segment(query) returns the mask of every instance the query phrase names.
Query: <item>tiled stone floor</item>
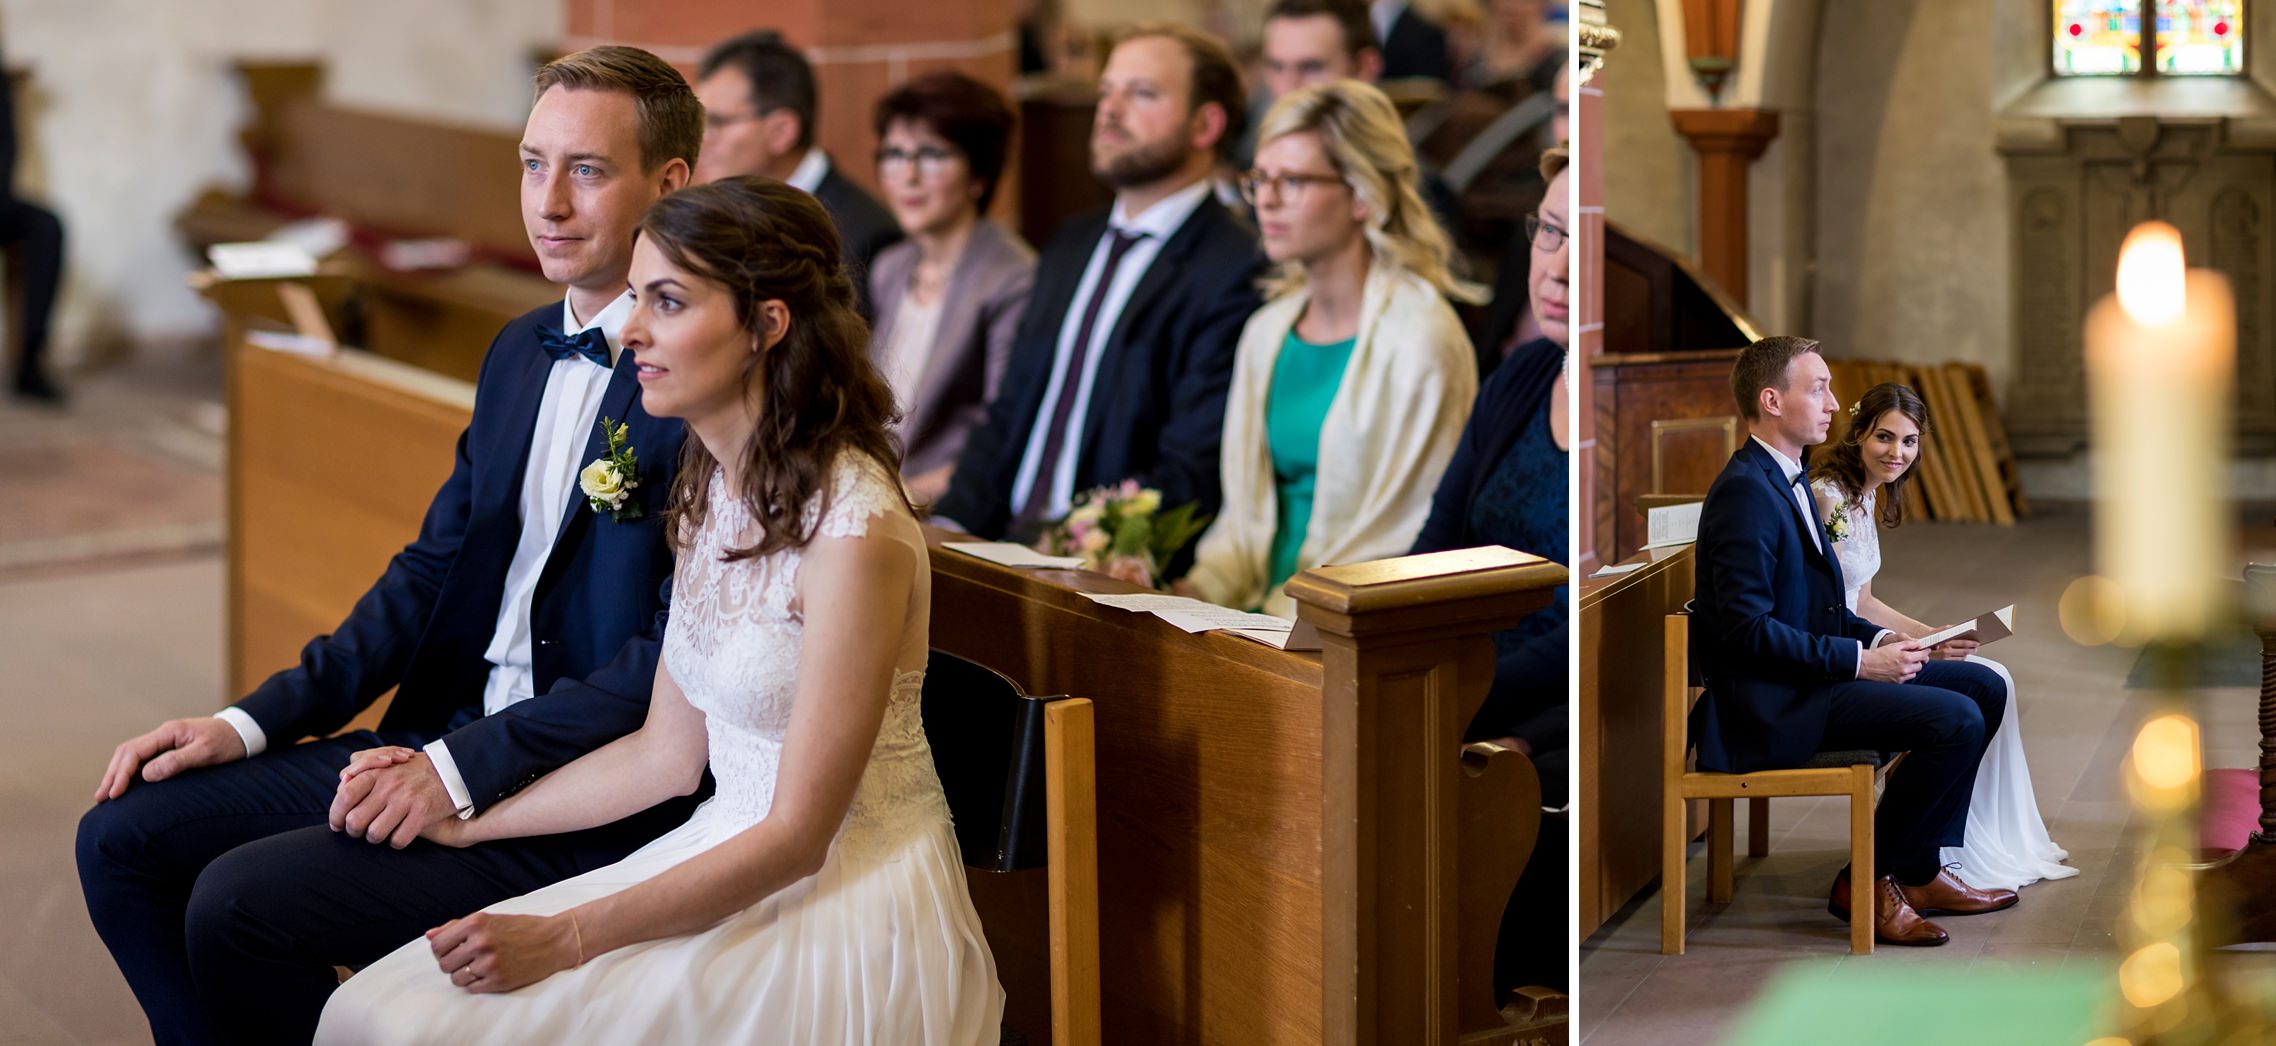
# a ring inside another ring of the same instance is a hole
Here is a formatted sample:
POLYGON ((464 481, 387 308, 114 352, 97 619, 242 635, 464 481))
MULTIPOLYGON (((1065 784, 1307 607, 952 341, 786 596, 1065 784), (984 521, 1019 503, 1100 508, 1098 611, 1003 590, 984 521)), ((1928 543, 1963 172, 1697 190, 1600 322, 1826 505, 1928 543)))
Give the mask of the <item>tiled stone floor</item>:
POLYGON ((220 362, 209 354, 168 356, 109 371, 76 383, 70 410, 54 411, 27 407, 0 395, 0 532, 0 578, 219 550, 224 537, 221 468, 223 453, 220 362))
POLYGON ((0 796, 0 911, 8 919, 7 947, 0 949, 0 1044, 138 1043, 151 1039, 140 1011, 88 922, 72 862, 72 836, 114 744, 165 719, 210 710, 223 703, 220 437, 214 429, 220 363, 208 357, 133 366, 81 382, 69 412, 26 409, 0 399, 0 428, 17 453, 35 457, 34 467, 0 471, 0 580, 0 796))
MULTIPOLYGON (((2026 887, 2017 908, 1981 917, 1939 919, 1953 940, 1930 949, 1881 948, 1867 958, 1847 955, 1846 928, 1823 910, 1831 879, 1846 859, 1847 803, 1840 799, 1778 799, 1771 804, 1773 839, 1770 857, 1740 862, 1734 901, 1725 907, 1705 903, 1706 856, 1701 845, 1693 848, 1687 955, 1659 955, 1659 894, 1650 891, 1582 945, 1577 1027, 1588 1046, 1716 1042, 1774 974, 1796 962, 1960 967, 2115 962, 2114 930, 2134 874, 2119 763, 2148 702, 2144 692, 2124 689, 2132 651, 2076 646, 2056 627, 2056 600, 2071 580, 2088 571, 2092 553, 2084 510, 2056 506, 2014 528, 1947 524, 1906 526, 1883 536, 1885 568, 1875 590, 1893 605, 1925 621, 1949 620, 2011 601, 2018 603, 2018 635, 1984 650, 2010 668, 2019 685, 2019 715, 2040 807, 2055 840, 2068 849, 2080 876, 2026 887)), ((2203 690, 2209 767, 2257 766, 2256 691, 2203 690)), ((2276 970, 2269 954, 2224 955, 2222 962, 2257 973, 2276 970)))

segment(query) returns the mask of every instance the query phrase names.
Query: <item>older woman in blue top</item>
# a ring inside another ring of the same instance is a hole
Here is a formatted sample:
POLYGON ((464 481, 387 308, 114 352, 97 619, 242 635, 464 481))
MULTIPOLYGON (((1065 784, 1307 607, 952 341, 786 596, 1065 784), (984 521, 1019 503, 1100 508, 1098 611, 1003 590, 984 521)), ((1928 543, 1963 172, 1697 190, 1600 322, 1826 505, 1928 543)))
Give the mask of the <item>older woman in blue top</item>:
POLYGON ((1288 616, 1293 608, 1282 587, 1295 572, 1315 564, 1384 558, 1404 553, 1422 525, 1432 491, 1453 453, 1478 382, 1470 341, 1447 298, 1475 299, 1479 291, 1450 275, 1449 241, 1418 195, 1416 160, 1394 108, 1380 91, 1359 81, 1346 80, 1293 90, 1271 107, 1260 130, 1255 169, 1242 178, 1243 193, 1254 203, 1265 252, 1279 269, 1266 283, 1268 301, 1248 321, 1239 340, 1221 447, 1223 508, 1199 543, 1187 590, 1218 604, 1288 616))
POLYGON ((888 379, 903 415, 897 430, 905 443, 904 482, 914 501, 931 502, 945 491, 969 431, 984 420, 987 403, 995 396, 1033 280, 1036 254, 1021 238, 986 217, 1005 164, 1015 116, 996 90, 963 74, 943 71, 917 78, 881 98, 875 112, 879 190, 908 238, 880 252, 869 269, 869 298, 875 308, 871 355, 888 379))
MULTIPOLYGON (((1412 551, 1418 553, 1491 545, 1507 546, 1562 563, 1569 561, 1569 461, 1571 406, 1566 390, 1569 296, 1567 153, 1563 146, 1545 152, 1541 169, 1549 184, 1543 202, 1525 221, 1531 248, 1527 295, 1545 337, 1517 346, 1486 382, 1412 551)), ((1466 741, 1495 741, 1529 754, 1540 773, 1544 805, 1555 809, 1568 803, 1568 590, 1560 585, 1553 603, 1495 634, 1496 671, 1488 696, 1469 726, 1466 741)), ((1519 985, 1566 988, 1568 946, 1565 826, 1547 823, 1503 916, 1496 957, 1496 997, 1519 985)))

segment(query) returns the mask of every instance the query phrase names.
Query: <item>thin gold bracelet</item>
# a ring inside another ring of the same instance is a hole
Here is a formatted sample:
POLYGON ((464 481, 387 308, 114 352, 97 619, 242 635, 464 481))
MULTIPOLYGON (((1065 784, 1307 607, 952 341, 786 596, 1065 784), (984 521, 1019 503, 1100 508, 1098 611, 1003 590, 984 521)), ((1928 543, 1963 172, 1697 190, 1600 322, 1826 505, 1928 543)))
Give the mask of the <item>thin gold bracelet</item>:
POLYGON ((572 968, 580 968, 584 959, 581 936, 581 931, 573 912, 567 913, 571 921, 577 954, 577 959, 572 968))

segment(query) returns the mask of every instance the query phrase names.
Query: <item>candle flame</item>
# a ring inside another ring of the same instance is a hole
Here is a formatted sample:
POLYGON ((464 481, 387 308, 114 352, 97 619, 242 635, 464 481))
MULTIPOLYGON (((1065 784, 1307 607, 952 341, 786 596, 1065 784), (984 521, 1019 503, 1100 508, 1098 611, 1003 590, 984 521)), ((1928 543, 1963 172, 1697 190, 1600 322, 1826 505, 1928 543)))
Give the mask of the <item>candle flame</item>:
POLYGON ((2165 222, 2153 221, 2137 225, 2128 235, 2122 247, 2116 273, 2116 292, 2122 310, 2136 323, 2145 326, 2167 326, 2179 320, 2184 313, 2186 269, 2179 230, 2165 222))

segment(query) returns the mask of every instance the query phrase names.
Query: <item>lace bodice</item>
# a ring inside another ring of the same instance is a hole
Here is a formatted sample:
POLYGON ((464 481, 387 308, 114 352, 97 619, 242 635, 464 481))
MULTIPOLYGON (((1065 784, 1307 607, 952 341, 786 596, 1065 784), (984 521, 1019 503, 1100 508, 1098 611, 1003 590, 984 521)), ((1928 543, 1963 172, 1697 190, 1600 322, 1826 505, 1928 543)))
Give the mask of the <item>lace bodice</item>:
POLYGON ((1834 511, 1847 516, 1847 533, 1836 540, 1834 548, 1844 579, 1846 604, 1852 612, 1856 611, 1861 589, 1873 579, 1881 564, 1881 555, 1874 515, 1876 491, 1868 491, 1859 502, 1847 502, 1838 484, 1828 478, 1812 481, 1813 503, 1819 506, 1831 531, 1834 511))
MULTIPOLYGON (((717 786, 711 813, 751 825, 764 817, 770 806, 799 678, 804 599, 829 599, 833 593, 800 588, 801 549, 789 549, 734 562, 722 561, 724 549, 753 544, 759 526, 716 469, 710 480, 708 516, 677 561, 671 616, 663 643, 663 664, 694 707, 706 715, 710 765, 717 786)), ((876 622, 899 637, 886 711, 866 769, 838 837, 838 849, 886 847, 946 814, 946 806, 923 732, 919 702, 928 649, 929 565, 921 532, 900 498, 898 481, 867 455, 844 453, 835 461, 824 489, 805 510, 814 541, 879 535, 905 547, 917 562, 907 615, 899 622, 876 622)))

